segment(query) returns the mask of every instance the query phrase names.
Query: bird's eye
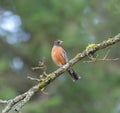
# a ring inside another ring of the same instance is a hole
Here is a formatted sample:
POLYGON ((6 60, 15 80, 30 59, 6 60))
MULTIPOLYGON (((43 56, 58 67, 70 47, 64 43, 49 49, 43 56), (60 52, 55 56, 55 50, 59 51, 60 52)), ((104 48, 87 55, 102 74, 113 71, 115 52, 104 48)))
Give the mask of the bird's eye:
POLYGON ((59 44, 62 42, 59 40, 56 42, 59 44))

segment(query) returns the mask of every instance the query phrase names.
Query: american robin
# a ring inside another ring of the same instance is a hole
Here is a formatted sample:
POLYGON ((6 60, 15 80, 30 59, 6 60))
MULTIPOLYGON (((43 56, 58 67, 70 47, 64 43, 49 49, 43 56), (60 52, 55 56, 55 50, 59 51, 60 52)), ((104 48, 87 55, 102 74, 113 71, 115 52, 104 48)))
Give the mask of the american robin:
MULTIPOLYGON (((57 66, 61 67, 68 62, 68 58, 67 55, 65 51, 61 46, 61 45, 63 41, 59 40, 55 41, 54 40, 54 44, 52 49, 51 56, 53 61, 57 66)), ((73 80, 74 81, 78 80, 80 78, 71 67, 67 70, 69 74, 69 76, 70 74, 73 80)))

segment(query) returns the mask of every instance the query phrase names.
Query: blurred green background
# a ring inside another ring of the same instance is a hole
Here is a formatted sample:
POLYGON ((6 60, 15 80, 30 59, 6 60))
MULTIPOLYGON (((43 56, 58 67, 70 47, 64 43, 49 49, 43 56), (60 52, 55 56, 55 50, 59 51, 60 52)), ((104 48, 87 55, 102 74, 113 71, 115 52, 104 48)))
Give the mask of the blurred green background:
MULTIPOLYGON (((111 38, 116 35, 120 32, 120 0, 0 0, 0 98, 5 99, 9 99, 14 97, 28 90, 32 86, 37 83, 27 79, 27 76, 37 77, 41 74, 41 70, 34 71, 33 72, 31 68, 37 65, 38 61, 44 58, 47 66, 47 73, 54 71, 57 67, 52 62, 50 53, 54 40, 60 39, 64 41, 63 45, 68 54, 69 59, 75 56, 79 52, 85 49, 86 46, 91 43, 98 43, 109 38, 111 38)), ((84 63, 84 61, 88 60, 87 58, 76 64, 74 67, 73 67, 78 74, 82 76, 82 79, 73 84, 71 79, 67 73, 65 73, 57 79, 44 90, 49 93, 46 95, 38 92, 27 105, 23 107, 22 112, 25 113, 120 113, 120 61, 99 61, 95 63, 84 63)), ((108 57, 111 58, 120 58, 120 43, 117 44, 96 53, 99 58, 103 58, 109 49, 110 51, 108 57)), ((0 105, 0 112, 4 107, 4 105, 0 105)))

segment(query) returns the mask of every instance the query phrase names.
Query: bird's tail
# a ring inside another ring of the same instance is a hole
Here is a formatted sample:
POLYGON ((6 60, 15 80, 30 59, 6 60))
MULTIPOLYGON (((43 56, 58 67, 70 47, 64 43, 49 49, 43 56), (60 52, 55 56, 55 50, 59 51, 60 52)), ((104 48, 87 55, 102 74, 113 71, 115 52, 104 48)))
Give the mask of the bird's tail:
POLYGON ((70 69, 69 67, 68 72, 71 76, 74 81, 79 80, 80 79, 80 75, 79 77, 71 67, 70 69))

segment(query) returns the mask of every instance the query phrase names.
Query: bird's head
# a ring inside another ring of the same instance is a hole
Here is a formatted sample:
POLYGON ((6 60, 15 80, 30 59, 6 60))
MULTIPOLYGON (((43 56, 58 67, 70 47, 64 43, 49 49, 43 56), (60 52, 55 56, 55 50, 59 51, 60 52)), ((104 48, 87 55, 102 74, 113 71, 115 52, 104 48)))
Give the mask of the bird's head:
POLYGON ((59 46, 64 42, 60 40, 56 40, 55 42, 54 40, 54 44, 55 46, 59 46))

